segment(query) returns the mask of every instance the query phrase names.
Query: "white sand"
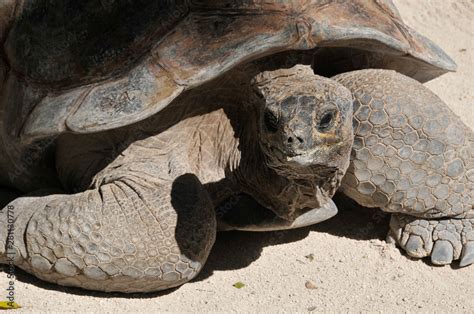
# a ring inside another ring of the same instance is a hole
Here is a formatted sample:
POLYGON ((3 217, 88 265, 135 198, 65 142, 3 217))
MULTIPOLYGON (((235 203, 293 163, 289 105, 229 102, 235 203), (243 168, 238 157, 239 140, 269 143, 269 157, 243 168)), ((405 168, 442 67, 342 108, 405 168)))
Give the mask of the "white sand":
MULTIPOLYGON (((422 261, 410 260, 397 249, 388 245, 383 241, 387 228, 387 217, 380 219, 375 211, 350 209, 341 211, 336 218, 313 227, 281 233, 232 233, 220 234, 206 267, 198 278, 176 290, 160 294, 130 296, 89 292, 77 289, 64 288, 44 283, 22 272, 16 284, 17 300, 23 307, 23 311, 99 311, 103 312, 120 311, 144 312, 155 311, 206 311, 272 311, 304 312, 308 310, 321 311, 455 311, 472 312, 474 308, 474 266, 461 269, 453 267, 434 267, 422 261), (313 280, 318 288, 309 291, 305 286, 306 280, 313 280), (232 286, 237 281, 245 282, 245 287, 237 289, 232 286), (311 253, 316 257, 311 263, 305 256, 311 253)), ((474 0, 394 0, 407 23, 439 44, 458 64, 459 72, 447 74, 426 84, 435 92, 470 126, 474 121, 474 79, 474 0)), ((1 300, 7 283, 5 274, 0 274, 1 300)))

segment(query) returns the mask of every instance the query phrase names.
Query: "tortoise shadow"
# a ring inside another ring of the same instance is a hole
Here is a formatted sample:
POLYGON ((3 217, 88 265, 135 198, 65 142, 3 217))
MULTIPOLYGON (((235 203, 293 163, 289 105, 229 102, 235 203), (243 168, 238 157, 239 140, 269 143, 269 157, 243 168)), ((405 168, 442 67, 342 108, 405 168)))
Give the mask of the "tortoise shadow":
POLYGON ((351 200, 341 194, 336 194, 334 200, 339 209, 339 213, 334 217, 318 224, 302 228, 290 230, 267 232, 251 232, 231 231, 218 233, 216 241, 204 268, 201 272, 193 281, 200 281, 204 280, 212 275, 214 271, 223 271, 240 269, 247 267, 259 258, 262 252, 264 247, 274 246, 297 241, 304 239, 312 232, 319 232, 341 237, 359 240, 368 240, 375 239, 384 240, 388 232, 390 216, 377 209, 372 209, 361 207, 351 200))

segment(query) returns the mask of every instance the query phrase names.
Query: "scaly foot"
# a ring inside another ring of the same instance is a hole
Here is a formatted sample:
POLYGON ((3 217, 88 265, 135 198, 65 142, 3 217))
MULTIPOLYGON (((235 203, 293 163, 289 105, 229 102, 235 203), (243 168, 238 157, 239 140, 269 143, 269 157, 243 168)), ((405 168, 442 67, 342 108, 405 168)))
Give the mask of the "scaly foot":
POLYGON ((392 215, 390 226, 389 238, 395 240, 411 257, 421 258, 431 256, 432 263, 438 265, 444 265, 449 264, 454 260, 460 259, 460 267, 467 266, 474 263, 474 219, 448 219, 430 220, 404 215, 392 215))

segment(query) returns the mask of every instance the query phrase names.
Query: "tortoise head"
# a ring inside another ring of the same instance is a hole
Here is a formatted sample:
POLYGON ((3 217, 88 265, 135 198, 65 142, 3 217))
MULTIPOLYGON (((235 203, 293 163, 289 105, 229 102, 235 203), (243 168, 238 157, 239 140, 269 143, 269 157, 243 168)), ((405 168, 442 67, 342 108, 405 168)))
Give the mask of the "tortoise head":
POLYGON ((349 90, 336 82, 326 78, 315 75, 310 66, 297 65, 289 69, 282 69, 260 73, 253 80, 254 89, 262 105, 259 123, 259 129, 260 145, 266 158, 267 165, 281 175, 291 178, 311 177, 317 175, 322 176, 325 169, 339 170, 344 173, 348 165, 350 150, 353 141, 352 120, 352 96, 349 90))

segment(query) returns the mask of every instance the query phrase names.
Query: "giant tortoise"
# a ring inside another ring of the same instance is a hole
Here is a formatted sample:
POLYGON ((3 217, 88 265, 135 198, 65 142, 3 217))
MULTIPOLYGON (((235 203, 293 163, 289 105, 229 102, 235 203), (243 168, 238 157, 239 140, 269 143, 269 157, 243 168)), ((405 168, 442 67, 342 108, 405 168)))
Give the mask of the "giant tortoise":
POLYGON ((433 264, 448 264, 459 259, 462 267, 474 261, 474 192, 473 132, 421 83, 455 69, 455 64, 438 46, 405 25, 391 0, 300 0, 296 1, 198 0, 77 1, 73 0, 7 0, 0 3, 0 37, 3 43, 0 61, 0 179, 3 207, 0 225, 0 262, 13 264, 42 279, 62 285, 102 291, 143 292, 173 288, 194 278, 205 264, 218 230, 281 230, 307 226, 332 217, 338 211, 331 198, 338 189, 364 206, 377 207, 392 214, 389 236, 413 257, 431 256, 433 264))

